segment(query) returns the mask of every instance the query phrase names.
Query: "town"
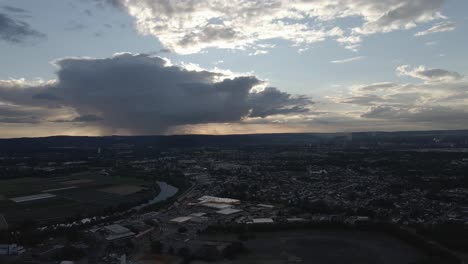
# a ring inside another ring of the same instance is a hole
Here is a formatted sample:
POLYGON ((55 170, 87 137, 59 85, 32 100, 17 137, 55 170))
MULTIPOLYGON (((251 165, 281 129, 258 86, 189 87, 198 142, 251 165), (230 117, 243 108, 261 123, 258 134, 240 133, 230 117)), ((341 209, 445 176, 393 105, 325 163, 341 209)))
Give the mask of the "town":
MULTIPOLYGON (((189 261, 220 261, 250 254, 249 241, 255 241, 256 230, 272 232, 279 230, 343 228, 352 230, 396 228, 401 232, 410 233, 440 251, 440 256, 455 259, 466 259, 466 235, 468 228, 468 156, 466 138, 441 141, 431 139, 424 143, 409 141, 398 143, 375 139, 365 141, 339 136, 331 140, 321 140, 312 143, 268 144, 247 144, 215 146, 165 147, 128 142, 132 139, 114 139, 106 143, 90 143, 86 146, 66 146, 34 149, 25 147, 21 150, 4 152, 0 160, 0 214, 0 260, 4 263, 181 263, 189 261), (13 184, 22 184, 22 191, 14 193, 13 184), (11 179, 12 173, 23 178, 11 179)), ((290 254, 283 257, 285 263, 308 262, 300 256, 290 254)), ((407 260, 415 261, 425 257, 414 253, 407 260)))

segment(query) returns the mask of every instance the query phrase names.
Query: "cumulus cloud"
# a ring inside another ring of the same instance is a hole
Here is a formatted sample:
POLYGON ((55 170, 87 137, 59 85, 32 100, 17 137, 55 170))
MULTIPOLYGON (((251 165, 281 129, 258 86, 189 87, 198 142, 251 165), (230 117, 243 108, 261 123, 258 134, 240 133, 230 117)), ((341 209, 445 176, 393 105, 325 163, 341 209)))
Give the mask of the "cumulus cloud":
POLYGON ((23 21, 13 18, 6 14, 0 13, 0 40, 12 43, 21 43, 26 41, 32 38, 44 38, 45 34, 38 31, 34 29, 27 23, 23 21))
POLYGON ((252 93, 250 97, 252 108, 251 112, 248 117, 264 117, 281 114, 284 115, 291 114, 304 113, 310 111, 307 107, 312 103, 309 98, 304 96, 294 97, 286 92, 282 92, 275 88, 268 87, 262 91, 256 93, 252 93))
POLYGON ((394 0, 389 0, 385 1, 357 1, 360 2, 368 2, 358 7, 365 8, 370 8, 370 11, 362 11, 368 14, 368 16, 363 18, 367 21, 362 26, 354 29, 355 32, 365 35, 382 32, 389 32, 400 29, 408 29, 416 27, 418 23, 423 23, 443 18, 440 12, 441 7, 445 1, 443 0, 412 0, 408 1, 394 0))
POLYGON ((48 83, 28 84, 23 81, 13 80, 0 82, 0 102, 18 105, 40 107, 63 112, 54 114, 54 118, 49 117, 45 119, 58 123, 74 122, 79 123, 91 123, 104 129, 109 133, 123 131, 133 134, 156 134, 163 133, 178 126, 194 124, 238 122, 248 117, 264 117, 272 115, 302 113, 307 112, 310 101, 307 97, 296 97, 273 88, 255 89, 264 82, 253 76, 244 76, 220 79, 223 73, 211 71, 195 71, 172 65, 163 58, 141 54, 119 53, 110 58, 99 59, 87 58, 66 58, 57 60, 53 63, 58 67, 57 80, 48 83), (65 115, 66 111, 75 115, 65 115))
POLYGON ((325 0, 255 0, 251 1, 237 0, 208 0, 204 1, 186 0, 179 1, 163 0, 95 0, 101 3, 109 3, 125 10, 135 18, 137 28, 140 33, 156 36, 164 46, 178 53, 194 53, 206 48, 255 49, 259 43, 273 39, 284 39, 297 46, 302 46, 329 39, 334 39, 346 48, 356 51, 362 40, 361 36, 378 33, 412 28, 418 25, 444 18, 440 11, 445 0, 337 0, 333 1, 325 0), (339 23, 342 18, 357 17, 362 19, 361 25, 345 28, 339 23))
POLYGON ((383 119, 388 121, 397 120, 408 122, 430 122, 436 124, 451 122, 468 122, 468 111, 462 108, 455 108, 444 106, 432 106, 426 107, 422 106, 418 107, 399 107, 383 105, 384 106, 378 106, 372 107, 361 116, 365 118, 378 119, 383 119))
POLYGON ((423 36, 431 34, 443 32, 447 32, 454 31, 456 28, 456 24, 450 21, 445 21, 447 22, 442 22, 437 24, 426 30, 422 31, 416 33, 415 36, 423 36))
POLYGON ((412 68, 408 65, 402 65, 397 68, 397 74, 404 76, 408 76, 428 82, 455 81, 462 79, 462 75, 456 72, 442 69, 430 69, 424 66, 420 66, 412 68))
POLYGON ((352 112, 345 115, 352 116, 357 120, 371 124, 387 124, 391 126, 409 129, 419 128, 430 129, 462 129, 468 120, 468 84, 459 73, 438 69, 429 69, 423 66, 414 68, 404 65, 397 68, 397 74, 409 76, 425 81, 417 84, 409 83, 401 83, 385 82, 351 86, 345 94, 330 97, 335 103, 348 105, 352 107, 352 112))

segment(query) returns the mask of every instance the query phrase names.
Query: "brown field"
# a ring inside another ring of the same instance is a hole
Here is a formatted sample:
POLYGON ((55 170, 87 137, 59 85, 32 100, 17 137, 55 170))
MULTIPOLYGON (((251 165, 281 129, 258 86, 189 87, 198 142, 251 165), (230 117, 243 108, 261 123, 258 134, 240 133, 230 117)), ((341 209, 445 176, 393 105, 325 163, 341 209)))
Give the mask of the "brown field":
POLYGON ((115 186, 108 187, 106 188, 98 189, 98 191, 100 191, 114 194, 121 195, 127 195, 135 193, 146 188, 143 187, 134 185, 117 185, 115 186))
POLYGON ((61 184, 68 185, 82 184, 87 183, 94 182, 94 180, 88 179, 75 179, 77 180, 72 180, 62 181, 61 184))

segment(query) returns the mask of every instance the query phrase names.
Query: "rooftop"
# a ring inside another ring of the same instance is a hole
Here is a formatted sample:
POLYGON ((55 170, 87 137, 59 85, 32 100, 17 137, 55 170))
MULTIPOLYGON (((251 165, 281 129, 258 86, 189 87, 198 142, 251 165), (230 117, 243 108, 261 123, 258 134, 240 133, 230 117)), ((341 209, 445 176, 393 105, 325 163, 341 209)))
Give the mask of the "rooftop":
POLYGON ((201 201, 199 202, 202 203, 210 202, 213 203, 217 203, 234 204, 239 204, 240 202, 240 200, 235 199, 225 198, 210 196, 203 196, 197 200, 201 201))
POLYGON ((252 223, 256 224, 269 223, 274 223, 273 219, 269 218, 256 218, 252 220, 252 223))
POLYGON ((206 202, 208 203, 203 203, 200 205, 204 206, 217 209, 225 209, 233 207, 234 206, 230 204, 218 203, 206 202))
POLYGON ((218 214, 228 215, 238 213, 242 211, 243 210, 231 208, 226 208, 228 209, 225 209, 217 211, 218 214))
POLYGON ((170 220, 171 223, 183 223, 188 221, 193 218, 189 216, 180 216, 182 217, 177 217, 170 220))

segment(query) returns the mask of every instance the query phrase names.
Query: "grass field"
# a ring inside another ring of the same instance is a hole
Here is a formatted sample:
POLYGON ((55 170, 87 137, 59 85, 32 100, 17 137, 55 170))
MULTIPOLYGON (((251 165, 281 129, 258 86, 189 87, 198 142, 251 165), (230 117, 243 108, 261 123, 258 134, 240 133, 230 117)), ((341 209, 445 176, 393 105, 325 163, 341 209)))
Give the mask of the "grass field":
POLYGON ((20 178, 16 179, 0 180, 0 211, 5 217, 9 223, 19 223, 28 219, 45 222, 46 221, 58 221, 78 215, 90 215, 109 207, 116 207, 120 204, 140 200, 150 196, 149 183, 137 178, 127 177, 109 176, 91 172, 86 172, 63 177, 45 178, 20 178), (19 203, 8 200, 11 198, 21 196, 38 194, 47 190, 57 197, 19 203))
MULTIPOLYGON (((328 230, 299 230, 297 231, 289 231, 256 233, 256 238, 245 242, 245 246, 249 249, 250 254, 242 256, 231 262, 231 264, 252 263, 261 264, 266 263, 270 264, 275 263, 279 264, 300 262, 301 263, 336 264, 346 263, 353 264, 371 264, 376 263, 383 264, 406 263, 413 263, 426 256, 415 248, 398 239, 384 234, 360 231, 328 230)), ((231 241, 232 238, 230 234, 217 234, 215 235, 209 235, 202 238, 214 241, 231 241)), ((193 262, 199 264, 206 262, 193 262)))
POLYGON ((66 177, 44 178, 20 178, 16 179, 0 180, 0 196, 11 197, 35 194, 45 190, 62 188, 71 186, 86 187, 94 187, 118 185, 123 185, 127 184, 132 185, 147 185, 147 183, 142 180, 137 178, 125 177, 109 176, 86 172, 88 173, 84 173, 74 174, 66 177))
POLYGON ((97 190, 100 191, 113 194, 122 195, 127 195, 135 193, 145 189, 145 188, 141 186, 129 185, 118 185, 109 187, 105 188, 99 189, 97 190))

